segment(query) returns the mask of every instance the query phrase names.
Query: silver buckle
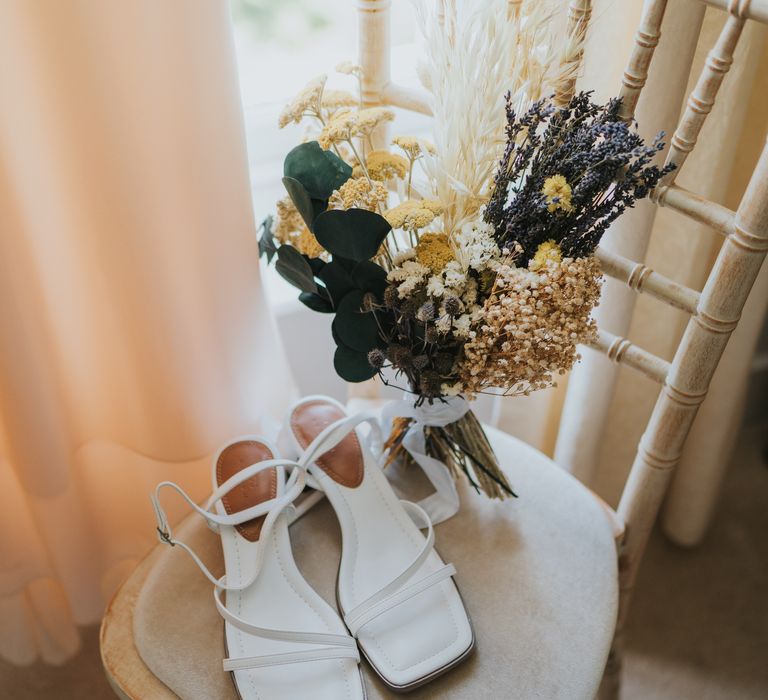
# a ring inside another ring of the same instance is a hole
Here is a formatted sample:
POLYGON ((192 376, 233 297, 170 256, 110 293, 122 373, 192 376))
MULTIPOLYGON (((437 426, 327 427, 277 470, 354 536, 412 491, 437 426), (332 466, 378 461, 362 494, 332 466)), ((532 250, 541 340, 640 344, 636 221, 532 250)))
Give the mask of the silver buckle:
POLYGON ((160 542, 171 546, 172 548, 176 543, 171 539, 171 535, 169 531, 161 529, 160 526, 156 528, 160 542))

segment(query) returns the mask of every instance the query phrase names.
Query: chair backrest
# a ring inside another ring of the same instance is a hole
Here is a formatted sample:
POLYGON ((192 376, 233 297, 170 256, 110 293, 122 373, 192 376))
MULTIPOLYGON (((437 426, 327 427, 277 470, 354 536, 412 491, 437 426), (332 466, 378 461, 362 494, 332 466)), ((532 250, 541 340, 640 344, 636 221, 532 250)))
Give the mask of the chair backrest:
MULTIPOLYGON (((768 251, 768 143, 764 147, 736 212, 676 185, 675 181, 698 138, 724 78, 732 64, 734 52, 747 19, 768 23, 768 0, 700 0, 729 13, 722 30, 707 58, 672 138, 666 161, 678 165, 653 192, 653 201, 707 226, 724 236, 724 241, 701 293, 689 289, 659 275, 638 263, 618 258, 603 261, 604 272, 624 281, 631 287, 688 312, 691 317, 670 365, 620 339, 604 339, 602 348, 622 362, 622 355, 633 353, 638 366, 663 385, 637 453, 617 511, 628 526, 621 559, 623 587, 630 589, 654 520, 696 414, 707 393, 709 385, 730 336, 737 325, 742 310, 768 251)), ((629 120, 633 116, 660 35, 667 0, 646 0, 634 47, 622 80, 623 116, 629 120)))
MULTIPOLYGON (((707 60, 672 138, 666 161, 678 165, 658 186, 652 196, 653 201, 714 229, 725 239, 701 293, 657 273, 640 263, 599 247, 597 251, 604 273, 626 284, 631 290, 642 292, 690 314, 690 319, 671 363, 605 330, 600 330, 594 347, 616 362, 634 368, 663 386, 640 443, 618 509, 627 529, 621 552, 620 568, 623 591, 630 589, 657 513, 697 411, 705 397, 713 375, 768 250, 768 144, 764 148, 736 212, 675 185, 676 178, 695 144, 722 82, 733 61, 733 54, 746 21, 751 20, 768 23, 768 0, 698 0, 729 13, 721 33, 707 60)), ((363 99, 366 105, 385 104, 430 114, 427 96, 391 83, 389 67, 389 0, 357 0, 360 13, 360 63, 364 70, 363 99)), ((632 51, 621 83, 622 117, 632 119, 660 36, 667 0, 646 0, 632 51)), ((571 0, 569 18, 571 32, 584 32, 590 17, 591 0, 571 0)), ((567 101, 574 92, 573 80, 557 89, 557 100, 567 101)), ((522 0, 508 0, 512 13, 522 0)))

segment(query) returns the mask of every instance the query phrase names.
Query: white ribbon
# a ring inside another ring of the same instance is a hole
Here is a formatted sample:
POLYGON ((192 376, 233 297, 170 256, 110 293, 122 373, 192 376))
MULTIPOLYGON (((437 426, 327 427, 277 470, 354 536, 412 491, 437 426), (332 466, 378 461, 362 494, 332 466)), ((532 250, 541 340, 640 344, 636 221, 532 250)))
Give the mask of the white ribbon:
POLYGON ((397 417, 411 418, 413 420, 401 444, 422 469, 429 480, 435 488, 435 492, 417 503, 427 512, 434 525, 450 518, 458 512, 460 505, 455 480, 444 463, 426 454, 426 449, 424 428, 428 426, 435 427, 442 427, 457 421, 470 410, 469 403, 461 397, 450 397, 442 401, 436 399, 431 405, 425 401, 421 406, 415 406, 411 397, 404 395, 402 400, 396 400, 383 406, 381 417, 385 435, 391 428, 392 420, 397 417))

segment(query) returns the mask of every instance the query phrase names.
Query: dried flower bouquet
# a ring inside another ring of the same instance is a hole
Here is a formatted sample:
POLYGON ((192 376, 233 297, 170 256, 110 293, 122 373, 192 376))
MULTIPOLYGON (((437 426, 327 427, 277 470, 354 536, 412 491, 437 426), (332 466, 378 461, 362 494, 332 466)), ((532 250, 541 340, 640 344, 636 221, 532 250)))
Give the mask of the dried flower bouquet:
MULTIPOLYGON (((281 114, 280 125, 309 120, 315 129, 285 159, 283 181, 289 196, 277 203, 277 219, 264 222, 259 249, 300 292, 299 300, 315 311, 334 314, 335 370, 346 381, 361 382, 389 370, 413 400, 405 408, 389 410, 393 430, 385 446, 390 457, 417 461, 427 471, 441 462, 454 477, 463 472, 475 488, 499 499, 513 494, 481 426, 465 401, 485 392, 519 395, 550 386, 577 361, 577 344, 591 341, 596 330, 590 313, 599 300, 601 272, 593 252, 610 222, 650 192, 665 172, 651 162, 662 146, 660 138, 646 146, 633 127, 619 119, 617 99, 598 106, 583 92, 561 105, 548 96, 562 76, 549 65, 568 65, 567 56, 532 54, 505 51, 504 46, 565 46, 576 51, 573 38, 559 35, 549 3, 524 1, 517 22, 496 14, 507 11, 507 3, 486 3, 485 9, 452 24, 452 32, 427 37, 431 51, 422 79, 434 96, 435 142, 397 135, 388 148, 373 147, 383 125, 394 120, 394 112, 380 107, 362 108, 354 93, 326 89, 325 76, 312 81, 281 114), (470 96, 451 87, 458 74, 481 81, 479 91, 470 96), (496 92, 499 84, 513 88, 504 95, 496 92), (485 53, 476 49, 487 38, 485 53)), ((339 69, 360 79, 360 68, 344 63, 339 69)))

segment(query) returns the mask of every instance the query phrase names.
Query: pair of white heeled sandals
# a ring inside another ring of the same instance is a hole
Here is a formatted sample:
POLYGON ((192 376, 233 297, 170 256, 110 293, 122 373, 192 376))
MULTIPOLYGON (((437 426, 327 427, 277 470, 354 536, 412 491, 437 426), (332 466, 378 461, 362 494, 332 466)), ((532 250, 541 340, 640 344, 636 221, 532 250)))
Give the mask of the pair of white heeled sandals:
POLYGON ((462 600, 452 578, 455 568, 445 564, 434 550, 434 533, 428 516, 418 505, 398 499, 357 426, 366 421, 378 432, 378 421, 370 414, 347 416, 341 404, 326 397, 307 397, 292 407, 278 442, 280 451, 259 437, 243 437, 221 449, 213 459, 213 492, 204 507, 199 507, 175 484, 166 481, 157 486, 153 498, 161 541, 184 548, 214 585, 214 601, 225 622, 226 657, 223 670, 231 672, 239 695, 245 700, 366 698, 360 670, 358 646, 381 679, 395 691, 408 691, 431 680, 467 658, 474 645, 474 635, 462 600), (341 524, 342 551, 337 584, 338 613, 307 583, 295 564, 287 527, 297 514, 293 505, 306 483, 326 495, 341 524), (217 579, 190 548, 173 537, 158 498, 161 489, 176 489, 221 537, 226 574, 217 579))

